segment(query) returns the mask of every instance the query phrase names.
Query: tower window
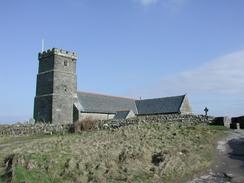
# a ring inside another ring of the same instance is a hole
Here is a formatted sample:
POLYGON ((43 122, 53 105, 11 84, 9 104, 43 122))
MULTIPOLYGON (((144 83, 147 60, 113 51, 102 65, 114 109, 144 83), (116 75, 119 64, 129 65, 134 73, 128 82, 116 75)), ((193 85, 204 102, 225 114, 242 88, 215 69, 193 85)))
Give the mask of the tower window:
POLYGON ((65 92, 67 92, 67 86, 65 84, 63 87, 65 92))
POLYGON ((68 63, 66 59, 64 62, 64 66, 68 66, 68 63))

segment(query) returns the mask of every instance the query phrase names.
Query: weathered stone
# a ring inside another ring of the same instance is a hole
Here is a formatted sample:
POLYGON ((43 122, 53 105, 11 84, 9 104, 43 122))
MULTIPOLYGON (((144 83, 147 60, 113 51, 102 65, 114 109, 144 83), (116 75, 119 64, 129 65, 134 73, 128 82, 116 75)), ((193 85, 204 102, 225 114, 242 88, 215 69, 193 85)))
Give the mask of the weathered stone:
POLYGON ((149 124, 167 122, 176 122, 189 123, 193 124, 204 123, 208 124, 212 122, 213 118, 214 117, 210 117, 206 118, 205 116, 201 115, 189 115, 173 114, 169 114, 167 115, 161 115, 143 116, 139 116, 134 118, 126 119, 118 119, 102 120, 97 123, 97 129, 112 129, 130 125, 141 124, 149 124))
POLYGON ((244 129, 244 116, 239 116, 241 117, 235 117, 231 118, 231 123, 230 127, 233 129, 236 129, 237 127, 238 122, 239 124, 240 129, 244 129))
POLYGON ((75 53, 69 52, 62 50, 57 49, 53 49, 48 52, 44 52, 39 54, 39 69, 37 77, 36 95, 35 99, 34 108, 34 118, 37 122, 41 122, 58 124, 65 124, 74 122, 74 116, 78 116, 73 113, 74 109, 73 105, 77 97, 76 74, 76 57, 75 53))
POLYGON ((69 130, 73 125, 69 124, 64 125, 58 124, 51 124, 39 123, 37 124, 32 124, 14 125, 0 125, 0 136, 18 136, 37 135, 46 135, 59 134, 63 134, 68 132, 69 130))
MULTIPOLYGON (((119 128, 124 126, 142 124, 164 123, 171 122, 178 122, 183 123, 196 124, 203 123, 208 124, 212 121, 213 117, 206 118, 205 116, 191 115, 169 114, 171 115, 162 115, 148 116, 138 117, 127 119, 120 119, 116 120, 114 119, 97 121, 95 127, 96 130, 114 129, 119 128)), ((35 124, 26 124, 4 125, 0 125, 0 136, 7 136, 5 135, 14 136, 39 135, 43 135, 62 134, 66 133, 71 132, 75 125, 71 124, 53 124, 41 123, 37 123, 35 124)), ((174 135, 178 135, 176 134, 171 134, 174 135)))
POLYGON ((230 126, 230 122, 231 122, 230 118, 226 117, 215 117, 212 122, 211 125, 224 126, 228 126, 229 127, 230 126))

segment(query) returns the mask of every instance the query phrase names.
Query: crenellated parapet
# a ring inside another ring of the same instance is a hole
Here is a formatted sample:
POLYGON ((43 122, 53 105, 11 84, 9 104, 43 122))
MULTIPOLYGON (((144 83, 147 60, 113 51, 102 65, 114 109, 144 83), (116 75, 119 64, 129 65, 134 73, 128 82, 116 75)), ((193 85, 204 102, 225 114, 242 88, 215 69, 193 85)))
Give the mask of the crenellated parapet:
POLYGON ((73 59, 77 59, 77 54, 74 52, 67 51, 62 49, 54 48, 53 49, 49 49, 46 51, 40 52, 38 55, 38 57, 39 59, 47 57, 53 55, 58 55, 71 58, 73 59))

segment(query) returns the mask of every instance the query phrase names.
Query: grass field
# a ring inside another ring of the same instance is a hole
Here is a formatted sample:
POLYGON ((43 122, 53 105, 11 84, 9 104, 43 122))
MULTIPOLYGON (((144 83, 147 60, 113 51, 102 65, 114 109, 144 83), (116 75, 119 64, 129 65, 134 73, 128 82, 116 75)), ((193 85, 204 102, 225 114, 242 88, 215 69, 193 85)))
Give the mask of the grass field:
POLYGON ((161 182, 178 182, 200 171, 204 170, 211 165, 214 145, 216 140, 227 133, 225 127, 216 127, 204 125, 196 125, 181 123, 160 123, 156 124, 144 124, 127 126, 119 129, 84 132, 77 134, 70 134, 55 136, 11 137, 0 138, 0 158, 1 166, 0 170, 1 176, 0 182, 25 182, 32 183, 41 182, 45 183, 66 182, 75 182, 79 183, 92 182, 161 182))

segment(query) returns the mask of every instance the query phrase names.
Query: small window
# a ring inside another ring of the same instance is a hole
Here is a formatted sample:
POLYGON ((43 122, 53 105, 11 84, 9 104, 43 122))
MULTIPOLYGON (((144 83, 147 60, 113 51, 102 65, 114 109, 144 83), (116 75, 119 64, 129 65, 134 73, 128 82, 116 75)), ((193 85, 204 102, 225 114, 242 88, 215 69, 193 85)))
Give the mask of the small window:
POLYGON ((66 59, 64 62, 64 66, 68 66, 68 63, 66 59))
POLYGON ((67 86, 64 86, 64 91, 67 92, 67 86))

